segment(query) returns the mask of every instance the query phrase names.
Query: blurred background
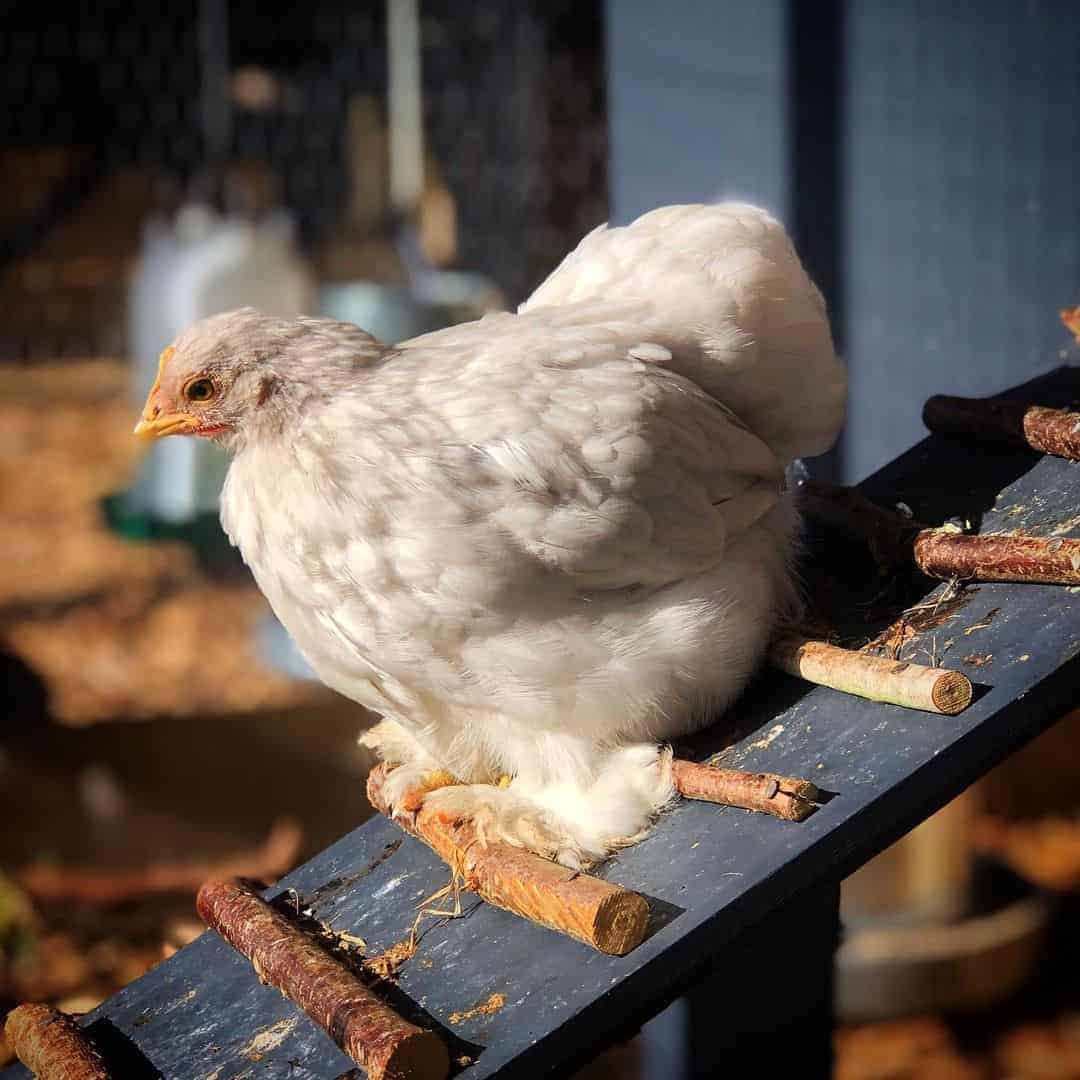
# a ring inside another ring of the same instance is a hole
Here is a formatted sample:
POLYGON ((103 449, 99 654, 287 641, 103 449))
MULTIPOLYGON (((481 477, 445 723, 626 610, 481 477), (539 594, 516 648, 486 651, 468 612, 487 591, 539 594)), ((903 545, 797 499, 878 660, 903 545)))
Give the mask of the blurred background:
MULTIPOLYGON (((1056 312, 1080 301, 1080 8, 1071 0, 840 0, 670 1, 318 0, 271 12, 249 0, 181 0, 163 9, 108 0, 92 5, 6 3, 0 33, 0 510, 0 651, 5 709, 0 724, 0 1005, 42 999, 81 1013, 197 934, 190 896, 201 879, 224 867, 273 878, 366 818, 365 757, 354 738, 370 717, 311 681, 215 524, 222 461, 212 449, 170 439, 140 460, 129 431, 165 344, 192 319, 239 304, 346 318, 391 341, 520 302, 589 228, 671 202, 740 197, 766 205, 786 221, 828 301, 853 390, 843 442, 811 467, 818 475, 854 483, 921 437, 920 406, 930 392, 988 394, 1080 357, 1056 312)), ((850 880, 844 890, 845 941, 838 958, 838 1077, 1080 1077, 1080 985, 1075 893, 1080 890, 1080 721, 1070 718, 850 880)), ((677 1004, 635 1040, 595 1062, 591 1076, 679 1078, 687 1013, 677 1004)))

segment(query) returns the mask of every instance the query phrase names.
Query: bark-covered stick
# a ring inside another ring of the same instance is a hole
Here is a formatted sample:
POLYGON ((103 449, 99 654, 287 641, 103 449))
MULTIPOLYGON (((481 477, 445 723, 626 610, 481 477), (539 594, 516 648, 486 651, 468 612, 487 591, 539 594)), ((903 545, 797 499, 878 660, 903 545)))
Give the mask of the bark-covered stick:
MULTIPOLYGON (((672 758, 672 781, 681 797, 767 813, 786 820, 801 821, 812 813, 819 791, 810 781, 773 774, 724 768, 672 758)), ((424 796, 431 791, 462 782, 445 770, 436 770, 426 775, 421 784, 407 792, 401 802, 402 807, 411 813, 420 809, 424 796)))
POLYGON ((967 535, 951 526, 928 528, 872 502, 856 489, 807 483, 798 488, 798 503, 802 512, 864 539, 882 567, 913 562, 925 574, 941 579, 1022 582, 1080 585, 1080 540, 1057 537, 1045 538, 999 534, 967 535))
POLYGON ((366 1069, 371 1080, 443 1080, 449 1071, 449 1057, 445 1046, 436 1034, 422 1030, 398 1016, 340 962, 243 883, 231 878, 206 882, 199 891, 196 905, 201 918, 250 961, 261 980, 281 990, 332 1037, 345 1053, 366 1069))
POLYGON ((44 1004, 26 1004, 18 1007, 8 1014, 4 1028, 4 1034, 18 1058, 39 1080, 109 1080, 110 1075, 100 1055, 71 1017, 44 1004))
POLYGON ((773 664, 792 675, 857 696, 911 708, 953 715, 963 710, 971 702, 972 688, 970 681, 959 672, 885 659, 831 645, 825 642, 788 634, 771 645, 770 659, 773 664))
POLYGON ((880 506, 869 499, 856 488, 805 481, 796 490, 796 503, 801 512, 824 523, 861 539, 867 544, 879 566, 885 569, 911 561, 914 538, 924 526, 904 517, 900 513, 880 506))
POLYGON ((927 428, 933 432, 970 437, 974 440, 1025 444, 1038 451, 1080 461, 1080 413, 1019 402, 995 399, 978 399, 938 395, 928 399, 924 406, 923 419, 927 428))
POLYGON ((416 812, 401 810, 393 815, 382 786, 394 766, 384 762, 371 770, 366 791, 373 806, 408 832, 425 842, 458 873, 465 889, 476 893, 488 902, 577 939, 605 953, 623 956, 643 940, 648 916, 648 905, 641 896, 611 883, 569 869, 527 851, 496 841, 483 842, 470 820, 449 820, 422 805, 416 812))
POLYGON ((992 534, 975 536, 963 534, 952 528, 925 529, 917 535, 914 544, 914 561, 924 573, 937 578, 952 579, 1080 585, 1080 540, 1057 537, 1050 538, 992 534))
POLYGON ((672 764, 672 779, 679 794, 686 798, 711 802, 770 814, 786 820, 802 821, 812 813, 820 792, 811 781, 765 773, 758 773, 711 766, 675 758, 672 764))

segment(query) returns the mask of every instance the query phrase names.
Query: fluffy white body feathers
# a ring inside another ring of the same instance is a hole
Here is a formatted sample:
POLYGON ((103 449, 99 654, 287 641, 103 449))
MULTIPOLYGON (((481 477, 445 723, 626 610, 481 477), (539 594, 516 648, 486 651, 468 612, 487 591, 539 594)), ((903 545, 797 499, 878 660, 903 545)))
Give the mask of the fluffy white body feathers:
POLYGON ((714 716, 738 693, 759 660, 777 619, 798 607, 790 563, 796 522, 782 483, 791 458, 821 452, 835 440, 843 415, 844 377, 833 351, 824 305, 778 223, 756 207, 724 205, 664 207, 621 229, 600 228, 587 237, 516 314, 499 314, 387 348, 361 334, 314 321, 281 376, 312 380, 289 431, 247 437, 236 450, 222 498, 222 520, 276 612, 322 680, 387 718, 367 736, 385 756, 405 763, 399 785, 437 764, 474 783, 432 794, 448 812, 475 815, 489 835, 534 848, 573 866, 639 837, 672 792, 660 744, 714 716), (487 785, 504 773, 513 778, 507 789, 487 785))

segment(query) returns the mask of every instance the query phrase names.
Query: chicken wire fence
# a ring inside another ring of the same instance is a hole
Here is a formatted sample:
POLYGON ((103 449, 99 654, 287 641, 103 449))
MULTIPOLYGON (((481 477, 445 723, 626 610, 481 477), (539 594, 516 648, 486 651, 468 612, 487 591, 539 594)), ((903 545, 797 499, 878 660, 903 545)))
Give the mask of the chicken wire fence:
MULTIPOLYGON (((251 0, 186 0, 162 7, 105 1, 94 6, 20 3, 6 6, 0 44, 0 82, 6 107, 0 113, 0 160, 6 196, 0 203, 0 357, 7 361, 126 353, 125 296, 147 218, 195 194, 214 193, 223 173, 241 176, 249 200, 285 206, 293 216, 301 249, 318 275, 336 238, 348 228, 357 164, 381 149, 354 126, 357 102, 369 102, 384 123, 387 64, 384 4, 313 2, 268 10, 251 0)), ((423 0, 420 10, 424 126, 428 157, 453 201, 456 223, 453 264, 491 276, 512 303, 522 298, 584 232, 606 217, 606 157, 601 10, 599 1, 506 4, 501 0, 423 0)))

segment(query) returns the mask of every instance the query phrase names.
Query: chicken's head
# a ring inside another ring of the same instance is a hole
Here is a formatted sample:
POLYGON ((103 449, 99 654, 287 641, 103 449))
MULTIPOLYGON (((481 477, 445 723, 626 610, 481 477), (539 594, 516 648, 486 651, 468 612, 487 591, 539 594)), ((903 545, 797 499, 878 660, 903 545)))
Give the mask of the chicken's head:
POLYGON ((262 317, 253 312, 242 311, 214 317, 197 323, 182 334, 161 355, 156 379, 149 393, 140 419, 135 428, 135 434, 147 439, 173 435, 223 436, 234 432, 269 389, 258 372, 268 358, 254 348, 258 324, 262 317))
POLYGON ((147 440, 170 435, 195 435, 212 438, 233 449, 259 433, 282 432, 298 414, 306 397, 331 393, 347 374, 382 350, 374 338, 351 325, 316 319, 280 319, 247 307, 207 318, 189 327, 161 355, 157 376, 134 432, 147 440))

